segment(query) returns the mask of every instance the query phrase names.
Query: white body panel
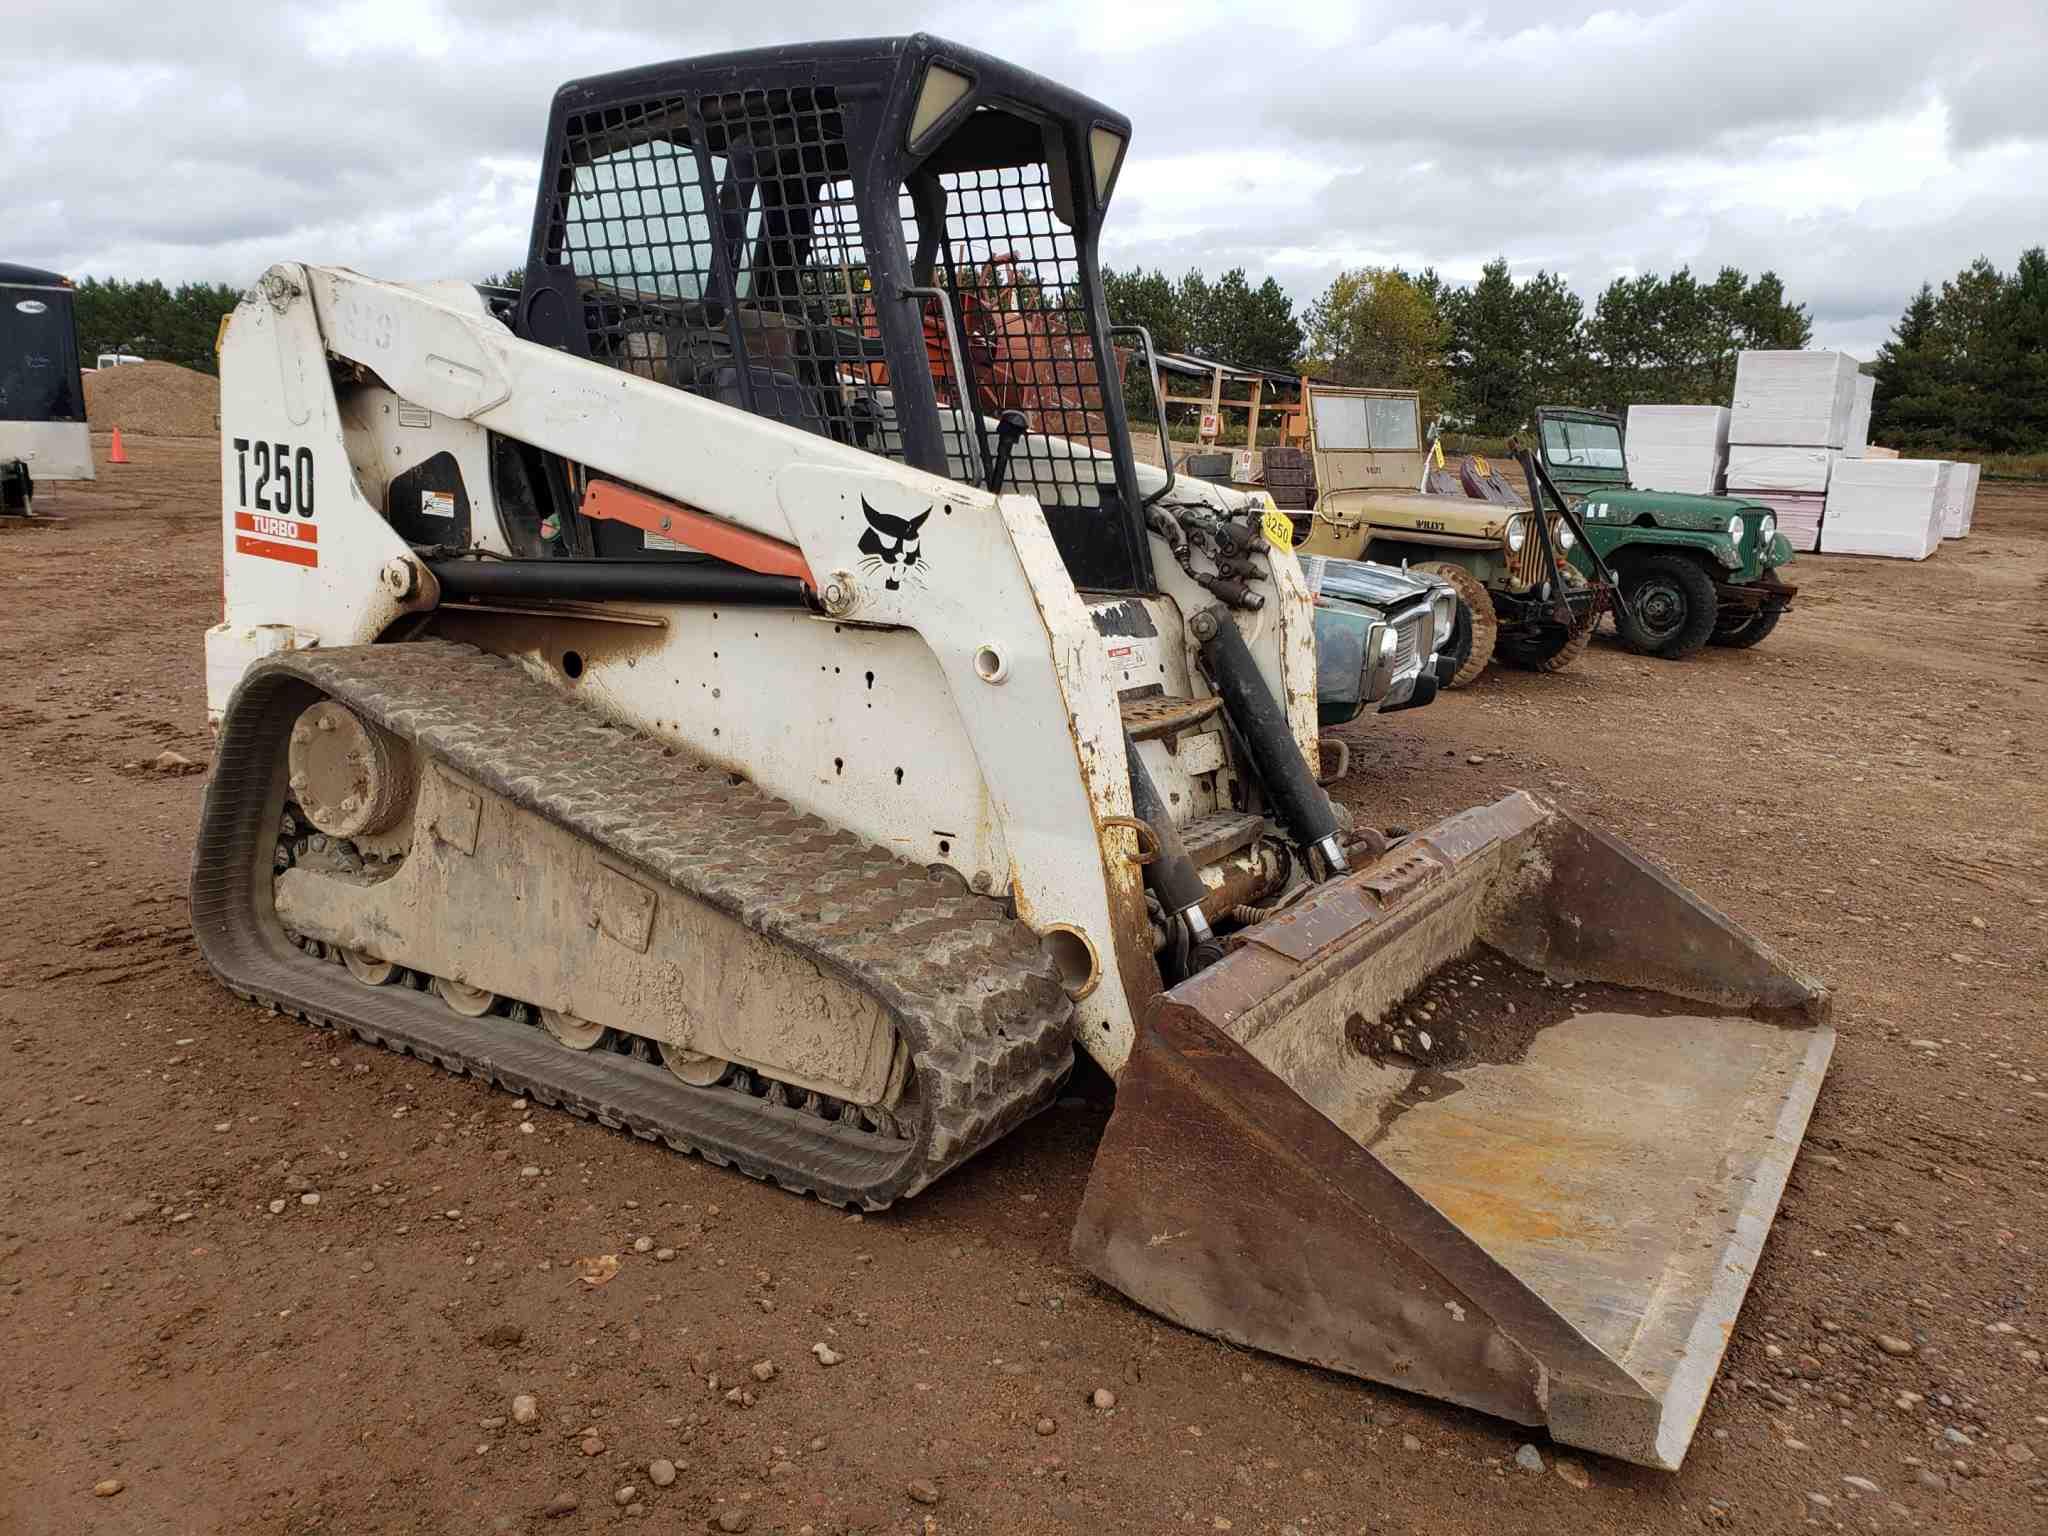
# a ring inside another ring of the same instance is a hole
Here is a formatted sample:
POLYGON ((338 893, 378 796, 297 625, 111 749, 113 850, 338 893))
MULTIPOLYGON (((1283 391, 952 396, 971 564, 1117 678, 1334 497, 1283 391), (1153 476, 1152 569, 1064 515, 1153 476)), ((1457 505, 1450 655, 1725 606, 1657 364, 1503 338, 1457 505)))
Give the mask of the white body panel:
MULTIPOLYGON (((500 433, 800 548, 814 577, 850 588, 849 610, 834 619, 788 609, 616 604, 609 611, 642 624, 442 612, 442 632, 492 645, 611 717, 746 774, 778 796, 920 863, 952 867, 975 888, 1005 894, 1034 928, 1069 926, 1085 936, 1103 976, 1078 1002, 1080 1043, 1114 1072, 1133 1043, 1130 964, 1150 965, 1149 932, 1118 947, 1113 911, 1144 911, 1134 835, 1101 820, 1131 815, 1118 691, 1146 679, 1173 693, 1205 693, 1185 619, 1214 601, 1155 544, 1163 596, 1145 603, 1159 634, 1112 657, 1032 498, 991 494, 511 336, 461 284, 405 288, 337 269, 279 266, 239 305, 222 352, 225 622, 209 636, 209 709, 217 715, 245 665, 271 649, 374 642, 404 610, 378 576, 409 549, 384 518, 392 477, 439 451, 456 457, 470 504, 473 543, 506 550, 491 490, 488 432, 500 433), (863 505, 906 518, 924 515, 919 560, 893 590, 862 561, 863 505), (250 453, 236 441, 311 453, 313 505, 302 517, 296 478, 283 516, 257 502, 250 453), (359 364, 372 376, 336 391, 329 355, 359 364)), ((1240 615, 1241 628, 1312 762, 1317 736, 1312 611, 1294 558, 1274 553, 1262 612, 1240 615)), ((1177 755, 1148 751, 1179 818, 1217 808, 1230 772, 1221 732, 1177 755)), ((1240 506, 1235 494, 1187 484, 1177 504, 1240 506)))
POLYGON ((26 464, 32 478, 38 483, 58 481, 90 481, 96 477, 89 426, 82 422, 0 421, 0 465, 18 460, 26 464))

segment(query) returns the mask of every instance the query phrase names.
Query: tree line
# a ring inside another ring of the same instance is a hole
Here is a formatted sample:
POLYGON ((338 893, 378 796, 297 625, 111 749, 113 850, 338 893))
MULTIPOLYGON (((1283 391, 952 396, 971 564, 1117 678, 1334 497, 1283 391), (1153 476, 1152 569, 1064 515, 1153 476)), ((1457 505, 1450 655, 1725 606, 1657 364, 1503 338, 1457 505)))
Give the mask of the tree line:
MULTIPOLYGON (((1614 279, 1588 306, 1559 275, 1543 271, 1518 280, 1498 257, 1470 284, 1452 284, 1435 271, 1369 267, 1341 272, 1302 314, 1274 278, 1254 282, 1241 267, 1214 278, 1194 269, 1173 280, 1160 271, 1103 269, 1103 286, 1112 321, 1145 324, 1160 348, 1230 363, 1421 392, 1425 416, 1481 435, 1503 436, 1525 427, 1539 404, 1582 404, 1620 410, 1633 403, 1724 403, 1731 397, 1736 354, 1747 348, 1802 348, 1812 341, 1811 319, 1770 270, 1754 278, 1728 266, 1706 281, 1689 270, 1614 279)), ((1938 287, 1928 283, 1911 299, 1876 361, 1872 437, 1908 452, 2036 452, 2048 450, 2048 250, 2027 249, 2009 274, 1982 257, 1938 287)), ((217 329, 241 294, 230 284, 86 278, 74 290, 81 359, 123 350, 212 373, 217 329)), ((1133 416, 1149 420, 1153 405, 1143 368, 1134 367, 1126 383, 1133 416)))
POLYGON ((1341 272, 1296 323, 1291 299, 1269 278, 1255 290, 1239 270, 1212 284, 1195 271, 1172 283, 1161 272, 1105 271, 1103 284, 1114 320, 1144 319, 1161 346, 1237 365, 1299 371, 1343 383, 1416 389, 1425 415, 1481 435, 1503 436, 1527 426, 1538 405, 1585 405, 1619 410, 1634 402, 1719 403, 1729 400, 1737 354, 1744 349, 1805 347, 1813 331, 1804 306, 1788 300, 1781 278, 1768 271, 1753 279, 1732 266, 1703 281, 1689 270, 1616 279, 1588 307, 1560 276, 1542 271, 1518 281, 1499 257, 1470 285, 1451 284, 1435 271, 1369 267, 1341 272))
POLYGON ((81 362, 89 368, 100 353, 126 352, 151 360, 162 360, 207 373, 217 372, 215 344, 221 319, 234 310, 242 290, 229 284, 187 282, 172 288, 158 280, 129 281, 88 277, 74 287, 74 310, 81 362))
POLYGON ((1963 450, 2034 454, 2048 449, 2048 252, 2038 245, 2023 252, 2013 273, 2003 273, 1982 256, 1937 289, 1925 283, 1908 305, 1876 360, 1872 436, 1908 452, 1937 454, 1963 450))

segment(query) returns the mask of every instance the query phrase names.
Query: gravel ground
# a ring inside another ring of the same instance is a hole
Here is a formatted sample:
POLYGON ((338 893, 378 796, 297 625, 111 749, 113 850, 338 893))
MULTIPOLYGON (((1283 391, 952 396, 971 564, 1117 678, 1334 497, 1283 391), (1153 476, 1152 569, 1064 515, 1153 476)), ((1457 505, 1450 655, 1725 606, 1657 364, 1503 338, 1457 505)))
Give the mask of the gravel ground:
POLYGON ((1066 1259, 1067 1233, 1106 1106, 1078 1095, 906 1208, 864 1221, 236 1003, 205 975, 185 925, 185 868, 207 760, 199 634, 218 614, 217 446, 209 439, 135 438, 131 465, 38 498, 64 525, 0 533, 0 859, 11 900, 0 960, 0 1432, 0 1531, 21 1532, 573 1531, 640 1521, 650 1529, 776 1532, 1663 1532, 1693 1528, 2022 1532, 2048 1521, 2042 1246, 2048 1215, 2048 825, 2048 491, 1985 486, 1974 536, 1925 564, 1802 558, 1800 606, 1765 646, 1670 666, 1600 642, 1565 675, 1495 673, 1426 710, 1355 724, 1349 802, 1374 821, 1411 824, 1522 785, 1616 830, 1836 989, 1840 1048, 1688 1464, 1674 1476, 1566 1454, 1496 1421, 1181 1333, 1095 1285, 1066 1259))

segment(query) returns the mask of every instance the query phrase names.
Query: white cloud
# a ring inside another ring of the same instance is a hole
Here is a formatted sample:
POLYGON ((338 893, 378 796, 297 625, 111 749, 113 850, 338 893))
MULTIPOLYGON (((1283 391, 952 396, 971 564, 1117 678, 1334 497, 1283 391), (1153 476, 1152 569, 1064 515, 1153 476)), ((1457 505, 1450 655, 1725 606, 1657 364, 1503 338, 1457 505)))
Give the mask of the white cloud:
MULTIPOLYGON (((1618 273, 1773 267, 1815 314, 1819 339, 1869 353, 1921 280, 1941 280, 1981 253, 2006 266, 2048 226, 2048 98, 2036 76, 2048 48, 2048 9, 2034 0, 1913 0, 1877 11, 1849 0, 1637 0, 1629 7, 1559 0, 1417 12, 1392 0, 1306 0, 1283 7, 1240 0, 1035 0, 995 12, 951 1, 861 14, 863 31, 930 29, 1011 58, 1126 111, 1137 134, 1104 242, 1107 260, 1273 274, 1305 303, 1341 266, 1387 261, 1467 279, 1498 252, 1518 271, 1560 270, 1589 298, 1618 273)), ((549 98, 566 78, 710 51, 834 35, 849 29, 838 0, 780 0, 708 12, 660 0, 590 0, 571 8, 529 0, 305 0, 285 7, 238 0, 198 8, 127 0, 73 0, 12 19, 0 71, 0 207, 9 210, 2 257, 77 273, 246 280, 275 258, 331 260, 398 277, 476 276, 523 259, 549 98)))

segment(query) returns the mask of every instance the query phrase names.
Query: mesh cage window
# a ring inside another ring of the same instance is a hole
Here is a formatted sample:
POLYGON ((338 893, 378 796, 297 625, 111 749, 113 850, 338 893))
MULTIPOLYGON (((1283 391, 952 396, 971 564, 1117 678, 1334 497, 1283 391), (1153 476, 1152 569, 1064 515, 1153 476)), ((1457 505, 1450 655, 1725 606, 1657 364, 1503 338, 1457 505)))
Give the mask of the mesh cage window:
POLYGON ((1116 479, 1103 380, 1076 234, 1057 214, 1052 167, 1042 162, 945 171, 897 191, 902 240, 918 259, 917 283, 947 292, 962 354, 955 357, 939 302, 880 295, 862 227, 852 148, 835 88, 821 85, 668 97, 570 116, 550 250, 577 280, 591 356, 606 364, 902 461, 908 456, 883 344, 882 320, 921 327, 950 475, 985 485, 1002 412, 1022 411, 1029 432, 1012 450, 1005 486, 1049 505, 1095 509, 1115 499, 1116 479))
POLYGON ((824 88, 740 91, 691 102, 678 97, 569 119, 566 170, 555 248, 579 281, 591 356, 612 366, 874 451, 902 457, 901 436, 891 430, 876 304, 836 92, 824 88))
MULTIPOLYGON (((952 360, 945 353, 943 323, 935 311, 927 320, 927 340, 956 477, 976 478, 973 466, 993 453, 995 418, 1008 409, 1023 412, 1030 430, 1013 452, 1005 488, 1063 505, 1098 507, 1116 481, 1101 377, 1075 235, 1055 211, 1050 167, 1042 164, 944 172, 936 178, 945 203, 937 253, 932 282, 950 293, 964 355, 961 361, 975 405, 972 415, 962 410, 952 360)), ((903 197, 906 245, 918 249, 920 230, 908 192, 903 197)))

